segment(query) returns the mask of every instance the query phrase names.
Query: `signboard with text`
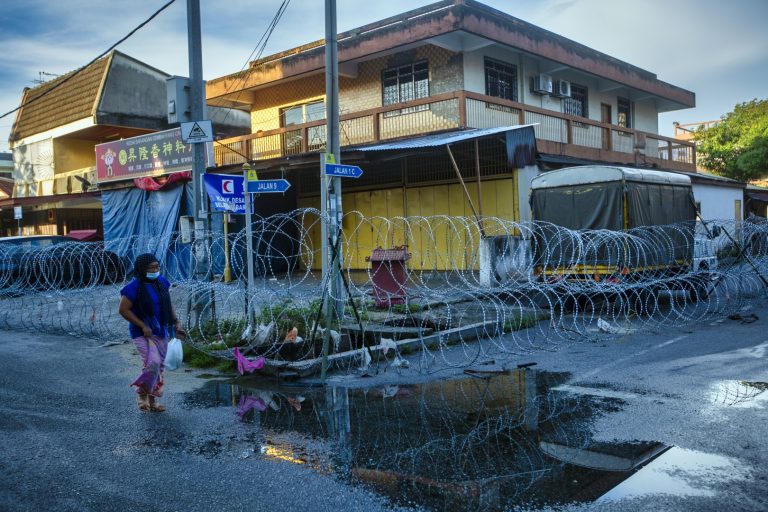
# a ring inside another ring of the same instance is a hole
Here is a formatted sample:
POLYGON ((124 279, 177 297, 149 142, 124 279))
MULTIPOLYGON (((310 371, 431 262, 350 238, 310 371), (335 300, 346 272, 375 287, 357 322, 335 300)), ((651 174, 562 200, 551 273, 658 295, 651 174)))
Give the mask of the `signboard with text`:
POLYGON ((325 163, 325 174, 328 176, 338 177, 357 178, 361 177, 363 173, 362 169, 359 166, 328 163, 325 163))
POLYGON ((242 176, 206 174, 204 176, 204 182, 210 201, 212 211, 227 212, 237 214, 244 214, 245 210, 244 181, 242 176))
MULTIPOLYGON (((112 142, 96 145, 97 181, 101 183, 125 180, 135 178, 156 176, 179 172, 192 170, 194 160, 192 144, 182 143, 180 127, 169 130, 148 134, 112 142)), ((206 167, 211 161, 211 151, 206 151, 206 167)))
POLYGON ((291 186, 290 182, 284 179, 273 179, 271 180, 248 181, 246 187, 248 192, 255 193, 285 193, 291 186))

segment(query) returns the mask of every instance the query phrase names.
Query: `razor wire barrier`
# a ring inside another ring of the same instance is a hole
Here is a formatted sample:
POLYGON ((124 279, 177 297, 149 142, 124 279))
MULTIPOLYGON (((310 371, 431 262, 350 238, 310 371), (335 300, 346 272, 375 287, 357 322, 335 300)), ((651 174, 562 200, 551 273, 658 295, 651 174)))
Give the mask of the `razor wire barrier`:
POLYGON ((563 343, 625 336, 631 333, 702 322, 742 312, 765 291, 768 272, 768 224, 754 221, 716 221, 637 228, 625 231, 592 230, 576 231, 545 223, 518 223, 495 217, 482 217, 483 237, 475 217, 367 217, 356 211, 344 215, 341 238, 342 297, 332 297, 321 271, 321 227, 325 221, 317 209, 302 209, 253 221, 253 258, 257 276, 255 289, 247 290, 246 231, 230 234, 208 233, 209 257, 196 260, 180 237, 135 237, 102 243, 64 242, 32 250, 0 241, 0 328, 69 334, 106 343, 127 340, 127 325, 117 312, 120 289, 133 277, 132 258, 144 252, 154 252, 172 285, 171 297, 189 335, 187 344, 216 358, 232 360, 234 346, 247 356, 265 356, 269 368, 311 373, 318 367, 323 337, 330 341, 330 364, 338 372, 363 371, 367 368, 430 372, 452 367, 463 367, 489 360, 503 361, 534 350, 553 350, 563 343), (344 300, 344 315, 327 319, 320 313, 324 300, 344 300), (206 280, 196 280, 196 261, 211 261, 206 280), (223 283, 225 246, 228 250, 233 282, 223 283), (205 315, 193 315, 192 300, 202 296, 205 315))

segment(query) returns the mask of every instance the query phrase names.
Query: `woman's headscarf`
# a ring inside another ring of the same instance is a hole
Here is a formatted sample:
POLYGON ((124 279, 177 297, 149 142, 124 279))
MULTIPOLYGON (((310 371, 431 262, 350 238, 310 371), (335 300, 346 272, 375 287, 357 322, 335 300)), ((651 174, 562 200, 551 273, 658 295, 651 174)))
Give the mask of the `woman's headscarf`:
POLYGON ((144 253, 136 257, 134 264, 134 270, 135 278, 140 281, 138 289, 136 302, 135 306, 141 318, 150 317, 154 315, 152 300, 147 290, 148 285, 153 288, 159 300, 161 308, 160 315, 158 321, 162 327, 170 326, 174 325, 173 311, 172 309, 170 295, 166 287, 161 284, 158 279, 151 280, 146 277, 148 266, 159 261, 152 253, 144 253))

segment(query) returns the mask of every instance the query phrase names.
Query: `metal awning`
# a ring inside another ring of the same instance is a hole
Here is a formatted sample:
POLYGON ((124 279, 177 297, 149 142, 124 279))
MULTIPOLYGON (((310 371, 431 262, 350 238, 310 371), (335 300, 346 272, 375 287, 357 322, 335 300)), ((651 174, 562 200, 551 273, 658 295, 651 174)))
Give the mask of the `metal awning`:
POLYGON ((744 194, 750 199, 763 202, 768 202, 768 190, 762 191, 746 189, 744 194))
POLYGON ((535 145, 535 136, 533 128, 534 124, 509 126, 481 129, 468 129, 459 131, 416 137, 373 145, 367 146, 355 147, 354 149, 358 151, 381 151, 411 149, 416 149, 426 147, 436 147, 479 138, 492 135, 514 131, 530 132, 530 137, 535 145))

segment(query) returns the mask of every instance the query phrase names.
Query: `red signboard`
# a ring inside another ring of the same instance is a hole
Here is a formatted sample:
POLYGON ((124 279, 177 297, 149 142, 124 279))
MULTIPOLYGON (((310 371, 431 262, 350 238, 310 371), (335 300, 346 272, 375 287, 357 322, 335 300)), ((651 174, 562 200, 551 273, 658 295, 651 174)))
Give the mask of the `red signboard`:
MULTIPOLYGON (((97 166, 97 180, 102 183, 151 176, 156 176, 178 172, 191 170, 194 162, 192 144, 186 144, 182 142, 180 128, 168 130, 97 145, 95 149, 97 166)), ((208 157, 206 150, 206 160, 210 161, 208 157)))

